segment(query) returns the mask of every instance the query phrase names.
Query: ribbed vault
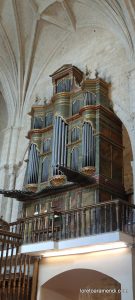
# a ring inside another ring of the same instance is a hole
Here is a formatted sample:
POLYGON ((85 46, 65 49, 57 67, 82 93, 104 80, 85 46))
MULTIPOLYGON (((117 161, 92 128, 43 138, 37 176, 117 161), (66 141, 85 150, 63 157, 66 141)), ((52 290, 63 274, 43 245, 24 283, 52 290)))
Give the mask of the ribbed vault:
MULTIPOLYGON (((62 65, 58 60, 60 57, 60 51, 65 47, 68 39, 70 39, 72 45, 74 40, 77 47, 76 36, 80 41, 80 35, 85 35, 85 40, 83 37, 83 43, 87 42, 92 43, 92 38, 94 38, 93 31, 95 34, 95 39, 97 39, 97 45, 109 37, 108 44, 112 41, 116 46, 116 51, 119 49, 125 49, 123 58, 126 57, 126 64, 129 63, 129 69, 134 57, 135 34, 133 34, 135 29, 135 8, 134 1, 130 0, 115 0, 110 1, 106 0, 101 1, 99 0, 48 0, 44 1, 40 0, 28 0, 24 1, 14 0, 5 0, 0 2, 0 12, 1 16, 0 25, 0 49, 1 71, 1 83, 3 87, 4 95, 10 114, 10 123, 13 124, 16 115, 16 122, 21 121, 24 109, 24 114, 28 111, 29 105, 32 101, 38 90, 42 90, 41 97, 43 94, 49 96, 48 88, 44 86, 44 93, 43 90, 43 82, 49 84, 48 78, 50 71, 54 71, 56 65, 62 65), (89 31, 93 35, 87 37, 89 31), (102 36, 100 41, 99 36, 102 36)), ((83 58, 78 56, 78 65, 84 62, 83 58)), ((89 59, 88 53, 85 53, 85 62, 89 59)), ((66 55, 61 51, 61 54, 66 60, 66 55)), ((72 56, 70 58, 72 64, 72 56)), ((101 71, 104 71, 101 66, 101 71)))

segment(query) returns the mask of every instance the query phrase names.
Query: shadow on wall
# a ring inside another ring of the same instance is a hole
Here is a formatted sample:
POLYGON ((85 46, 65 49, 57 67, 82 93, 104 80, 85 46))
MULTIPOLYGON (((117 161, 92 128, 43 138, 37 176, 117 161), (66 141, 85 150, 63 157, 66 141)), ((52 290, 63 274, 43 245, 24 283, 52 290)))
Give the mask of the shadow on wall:
POLYGON ((4 129, 6 129, 8 125, 8 113, 5 101, 3 96, 1 92, 0 93, 0 154, 1 154, 4 138, 4 129))
POLYGON ((64 272, 50 279, 47 283, 42 286, 40 300, 45 300, 43 299, 52 300, 81 300, 85 299, 96 300, 121 300, 121 295, 117 292, 121 286, 119 282, 108 276, 102 273, 98 272, 94 270, 82 269, 75 269, 68 271, 64 272))
POLYGON ((133 160, 132 150, 131 145, 130 139, 127 131, 124 125, 123 126, 122 132, 123 140, 123 148, 124 146, 123 155, 123 165, 124 185, 127 196, 129 201, 132 203, 133 201, 132 197, 133 193, 133 175, 131 163, 133 160))

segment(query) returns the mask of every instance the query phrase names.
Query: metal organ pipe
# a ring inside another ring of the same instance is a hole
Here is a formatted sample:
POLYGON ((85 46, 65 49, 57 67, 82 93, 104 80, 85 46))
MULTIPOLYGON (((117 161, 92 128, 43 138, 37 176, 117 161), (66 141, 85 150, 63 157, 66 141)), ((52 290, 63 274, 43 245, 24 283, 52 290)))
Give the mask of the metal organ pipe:
POLYGON ((31 172, 32 170, 31 177, 31 183, 34 183, 34 162, 33 162, 35 158, 34 151, 34 145, 32 145, 32 161, 31 164, 32 168, 31 172))
POLYGON ((95 165, 95 141, 94 130, 93 133, 93 165, 95 165))
POLYGON ((31 155, 31 146, 30 146, 28 158, 27 174, 26 183, 26 184, 29 183, 31 174, 30 166, 31 167, 30 163, 31 155))
POLYGON ((90 165, 93 165, 93 134, 92 130, 93 132, 92 127, 90 124, 90 137, 91 135, 90 144, 91 142, 90 149, 90 165))
POLYGON ((56 165, 66 165, 66 152, 67 134, 67 126, 64 121, 60 116, 56 116, 54 124, 53 139, 53 148, 52 159, 53 171, 53 175, 56 175, 57 173, 56 165))
POLYGON ((84 122, 84 166, 86 166, 86 127, 84 122))
POLYGON ((75 147, 72 151, 72 161, 71 159, 72 163, 72 167, 74 170, 78 170, 78 160, 79 152, 77 151, 79 151, 78 147, 75 147))
POLYGON ((29 160, 29 178, 28 183, 31 183, 32 181, 33 166, 32 162, 33 158, 33 145, 32 143, 30 147, 29 160))
POLYGON ((66 123, 65 128, 65 133, 64 137, 65 135, 64 146, 64 166, 66 166, 67 160, 67 153, 66 149, 67 139, 68 130, 68 126, 66 123))
POLYGON ((34 168, 35 170, 34 166, 35 154, 35 147, 32 143, 32 151, 33 149, 32 154, 32 164, 31 162, 32 168, 31 181, 31 183, 35 183, 34 176, 34 168))
POLYGON ((85 165, 87 165, 87 136, 86 123, 85 124, 85 165))
POLYGON ((45 157, 43 162, 42 165, 42 174, 41 178, 42 182, 47 181, 49 176, 49 161, 48 157, 45 157))
POLYGON ((83 167, 88 166, 94 166, 95 164, 95 142, 94 131, 90 123, 86 122, 85 121, 83 125, 82 136, 82 165, 83 167))
POLYGON ((38 176, 39 162, 39 158, 38 151, 35 144, 31 144, 30 149, 29 155, 28 170, 28 174, 27 181, 28 185, 30 183, 37 183, 38 181, 38 176))
POLYGON ((89 164, 89 125, 90 124, 86 123, 86 150, 87 148, 86 157, 86 163, 88 167, 89 164))
POLYGON ((57 160, 58 146, 58 134, 59 128, 58 119, 58 115, 56 118, 56 134, 54 138, 54 175, 56 175, 56 170, 57 160))
POLYGON ((85 92, 84 95, 84 103, 85 107, 87 105, 94 105, 96 103, 96 99, 95 94, 94 94, 90 92, 85 92))
POLYGON ((62 135, 61 148, 61 165, 65 164, 64 163, 64 140, 65 128, 65 124, 63 120, 62 122, 62 135))
POLYGON ((57 116, 56 116, 54 121, 53 136, 53 142, 52 157, 52 161, 53 171, 53 175, 55 175, 55 171, 56 167, 55 168, 56 164, 56 142, 57 128, 57 116))
POLYGON ((84 165, 84 148, 85 144, 84 143, 84 125, 83 123, 82 132, 82 168, 84 165))
POLYGON ((36 184, 38 181, 38 176, 39 162, 39 158, 38 151, 35 145, 35 154, 36 158, 35 165, 35 176, 36 184))
POLYGON ((34 146, 34 154, 33 167, 34 165, 33 169, 34 167, 33 173, 34 183, 37 183, 38 181, 38 173, 39 159, 37 149, 35 144, 34 146))
POLYGON ((85 164, 85 146, 84 137, 84 133, 85 127, 84 129, 84 125, 83 123, 82 137, 82 165, 84 168, 85 164))
POLYGON ((91 132, 89 124, 90 125, 88 122, 86 126, 87 126, 87 141, 88 145, 87 156, 88 160, 87 158, 87 166, 89 166, 91 164, 90 159, 91 144, 91 132))
MULTIPOLYGON (((57 147, 58 131, 58 118, 57 116, 55 120, 56 122, 55 121, 56 130, 54 140, 54 166, 56 166, 56 161, 57 147)), ((55 168, 56 170, 56 167, 55 168)), ((55 170, 54 171, 55 173, 55 170)))
POLYGON ((56 129, 56 116, 54 120, 53 132, 53 136, 52 151, 52 163, 53 173, 54 173, 55 159, 55 143, 56 129))
POLYGON ((33 154, 33 161, 32 159, 33 170, 32 174, 33 178, 33 183, 35 183, 35 172, 36 158, 35 147, 33 144, 33 151, 34 149, 33 154))
POLYGON ((33 167, 33 183, 37 183, 38 181, 38 169, 39 163, 38 154, 37 150, 36 145, 33 145, 33 151, 34 149, 33 153, 34 151, 33 167))
POLYGON ((34 147, 34 151, 33 154, 34 152, 33 166, 33 183, 36 183, 36 156, 35 145, 34 147))
POLYGON ((61 146, 62 132, 62 120, 59 116, 58 120, 58 124, 59 122, 58 127, 58 143, 56 144, 58 144, 57 159, 57 164, 60 165, 61 161, 61 146))
POLYGON ((92 141, 91 154, 91 162, 93 166, 94 164, 94 140, 93 129, 91 126, 92 137, 92 141))
POLYGON ((87 159, 87 167, 89 164, 89 139, 90 141, 89 134, 89 127, 87 122, 86 125, 86 133, 87 147, 87 151, 86 155, 87 159))

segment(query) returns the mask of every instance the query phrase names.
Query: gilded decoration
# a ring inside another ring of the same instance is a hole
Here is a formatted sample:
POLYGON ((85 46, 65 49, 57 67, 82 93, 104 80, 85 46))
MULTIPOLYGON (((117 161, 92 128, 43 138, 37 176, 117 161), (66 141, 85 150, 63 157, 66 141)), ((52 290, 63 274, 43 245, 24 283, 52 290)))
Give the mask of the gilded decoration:
POLYGON ((66 180, 66 176, 64 175, 56 175, 52 177, 49 179, 51 185, 53 186, 57 186, 65 184, 66 180))
POLYGON ((28 191, 36 192, 38 187, 38 185, 36 184, 27 184, 26 186, 25 184, 25 189, 30 190, 28 191))
POLYGON ((90 176, 94 174, 96 170, 95 167, 91 166, 85 166, 87 167, 83 167, 81 170, 81 172, 85 174, 86 175, 90 176))

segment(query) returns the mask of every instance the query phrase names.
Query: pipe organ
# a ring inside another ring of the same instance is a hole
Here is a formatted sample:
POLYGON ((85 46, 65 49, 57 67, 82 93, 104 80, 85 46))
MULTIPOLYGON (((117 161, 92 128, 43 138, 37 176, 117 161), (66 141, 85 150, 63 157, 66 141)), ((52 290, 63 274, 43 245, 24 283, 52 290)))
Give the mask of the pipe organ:
MULTIPOLYGON (((60 192, 56 195, 52 193, 46 198, 39 199, 35 205, 39 205, 41 212, 48 211, 54 206, 62 210, 105 201, 117 198, 125 198, 123 183, 123 173, 122 169, 123 161, 122 130, 122 123, 114 113, 110 104, 109 96, 108 96, 110 85, 102 79, 98 77, 94 79, 85 78, 83 72, 76 67, 71 65, 65 65, 51 75, 53 87, 53 95, 51 101, 43 105, 37 104, 33 105, 30 114, 32 121, 32 127, 28 134, 30 143, 25 181, 25 188, 34 191, 41 191, 47 187, 59 186, 64 185, 65 189, 60 192), (59 166, 63 166, 76 171, 87 176, 92 176, 96 179, 94 184, 85 186, 74 185, 72 181, 72 186, 71 188, 64 174, 60 171, 59 166)), ((31 215, 34 211, 32 203, 28 203, 24 205, 24 214, 31 215)))

